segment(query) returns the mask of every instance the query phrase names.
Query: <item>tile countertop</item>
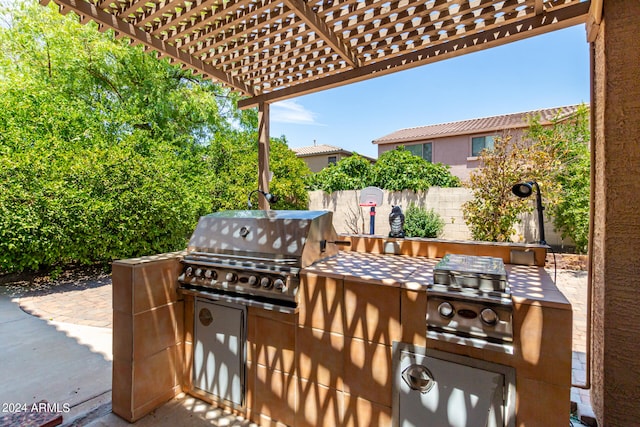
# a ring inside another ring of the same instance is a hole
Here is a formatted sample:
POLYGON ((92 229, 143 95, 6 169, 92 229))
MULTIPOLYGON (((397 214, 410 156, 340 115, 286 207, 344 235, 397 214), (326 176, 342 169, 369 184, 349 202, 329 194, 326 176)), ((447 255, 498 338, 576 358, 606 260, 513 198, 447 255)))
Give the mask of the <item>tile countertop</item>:
MULTIPOLYGON (((336 255, 313 264, 303 269, 301 273, 312 273, 335 278, 381 285, 398 287, 417 291, 426 290, 426 286, 433 283, 433 268, 440 259, 432 258, 395 255, 374 254, 361 252, 341 251, 336 255)), ((511 288, 513 301, 517 303, 528 304, 535 304, 563 309, 571 309, 569 301, 558 289, 553 282, 553 278, 543 267, 505 264, 509 284, 511 288)))

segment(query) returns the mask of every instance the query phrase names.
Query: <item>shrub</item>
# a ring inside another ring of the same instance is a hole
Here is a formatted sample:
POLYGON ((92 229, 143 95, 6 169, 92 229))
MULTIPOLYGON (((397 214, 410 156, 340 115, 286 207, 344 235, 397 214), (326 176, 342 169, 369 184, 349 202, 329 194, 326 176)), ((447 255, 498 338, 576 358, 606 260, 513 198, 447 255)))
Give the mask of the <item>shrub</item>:
POLYGON ((528 135, 532 140, 540 142, 551 147, 558 161, 558 166, 555 175, 560 188, 560 194, 559 203, 550 206, 550 212, 554 219, 554 226, 561 231, 563 238, 569 237, 575 242, 577 253, 586 253, 588 248, 590 193, 590 158, 589 141, 590 137, 589 116, 589 108, 581 104, 575 114, 565 120, 554 120, 552 127, 543 127, 537 117, 531 120, 528 135))
POLYGON ((444 226, 444 220, 432 209, 427 210, 423 208, 419 207, 412 203, 410 204, 405 213, 405 231, 406 237, 422 237, 433 238, 438 237, 442 233, 444 226))
POLYGON ((309 175, 307 179, 307 187, 311 190, 322 190, 328 193, 336 191, 351 190, 361 189, 368 186, 370 181, 371 167, 369 160, 355 153, 354 155, 340 160, 336 165, 332 165, 314 174, 309 175))
POLYGON ((509 241, 514 232, 514 226, 520 213, 533 211, 536 198, 518 199, 511 193, 511 186, 517 182, 536 181, 542 190, 544 206, 553 217, 555 227, 562 232, 562 237, 570 237, 575 241, 577 253, 586 252, 588 243, 590 164, 588 142, 590 137, 587 106, 580 106, 575 114, 570 117, 559 116, 551 121, 551 125, 543 125, 539 117, 530 118, 529 128, 523 138, 513 139, 508 135, 496 138, 493 150, 484 150, 480 156, 482 167, 472 172, 467 186, 472 189, 474 198, 463 206, 465 218, 475 240, 498 241, 509 241))
MULTIPOLYGON (((100 33, 94 25, 81 26, 76 17, 60 15, 52 3, 46 9, 34 2, 2 8, 3 16, 11 17, 6 26, 0 26, 0 94, 0 270, 0 274, 73 264, 87 264, 184 249, 200 215, 221 209, 246 209, 248 193, 257 188, 258 151, 257 112, 239 112, 234 108, 236 97, 221 86, 200 79, 125 42, 115 39, 112 32, 100 33)), ((273 178, 271 191, 281 197, 272 209, 304 208, 308 201, 302 178, 309 172, 303 162, 287 149, 285 141, 274 140, 271 155, 273 178)))
POLYGON ((514 140, 509 136, 495 138, 493 150, 483 150, 480 156, 482 167, 471 172, 469 181, 464 184, 472 190, 473 199, 465 203, 462 207, 465 219, 474 240, 502 242, 510 241, 512 235, 515 231, 514 226, 518 220, 518 215, 532 210, 532 205, 512 195, 511 188, 515 183, 529 180, 528 152, 521 140, 514 140))
POLYGON ((375 186, 390 191, 414 190, 413 191, 425 190, 432 186, 447 187, 456 187, 460 186, 460 180, 449 172, 449 166, 438 163, 431 163, 415 155, 401 147, 383 153, 375 164, 371 165, 368 160, 357 154, 343 159, 333 166, 328 167, 317 173, 310 175, 307 180, 307 186, 309 190, 322 190, 328 193, 345 190, 356 190, 371 186, 375 186))
POLYGON ((401 191, 407 189, 415 191, 425 190, 432 186, 449 187, 459 187, 459 179, 451 174, 448 166, 437 163, 431 163, 413 154, 402 147, 399 147, 394 150, 388 151, 382 154, 376 163, 372 167, 372 174, 373 180, 372 185, 391 191, 401 191))

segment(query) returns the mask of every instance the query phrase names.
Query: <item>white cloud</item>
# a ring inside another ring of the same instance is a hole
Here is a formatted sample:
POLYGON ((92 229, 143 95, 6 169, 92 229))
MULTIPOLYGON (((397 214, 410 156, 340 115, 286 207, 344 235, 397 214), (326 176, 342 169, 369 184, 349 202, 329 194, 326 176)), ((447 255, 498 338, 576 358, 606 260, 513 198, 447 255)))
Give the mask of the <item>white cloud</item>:
POLYGON ((303 124, 318 125, 318 124, 315 120, 315 113, 306 109, 304 106, 292 100, 285 100, 272 104, 270 112, 270 120, 274 122, 299 124, 303 124))

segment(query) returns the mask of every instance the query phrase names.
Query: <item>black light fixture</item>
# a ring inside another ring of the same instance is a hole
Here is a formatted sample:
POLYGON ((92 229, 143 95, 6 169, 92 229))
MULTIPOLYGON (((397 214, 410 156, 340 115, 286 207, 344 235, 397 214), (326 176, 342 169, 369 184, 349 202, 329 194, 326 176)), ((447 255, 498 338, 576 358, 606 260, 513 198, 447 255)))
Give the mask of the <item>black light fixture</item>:
POLYGON ((254 190, 249 193, 248 198, 247 204, 249 209, 253 208, 252 207, 251 201, 251 197, 254 193, 258 193, 263 195, 268 203, 270 204, 278 201, 278 197, 270 193, 257 189, 258 190, 254 190))
POLYGON ((513 194, 521 198, 525 198, 530 196, 533 192, 534 186, 536 191, 536 203, 538 215, 538 221, 540 241, 538 242, 542 245, 547 245, 545 238, 544 229, 544 223, 543 212, 544 208, 542 204, 541 192, 538 184, 534 181, 527 181, 529 182, 519 183, 513 186, 512 189, 513 194))

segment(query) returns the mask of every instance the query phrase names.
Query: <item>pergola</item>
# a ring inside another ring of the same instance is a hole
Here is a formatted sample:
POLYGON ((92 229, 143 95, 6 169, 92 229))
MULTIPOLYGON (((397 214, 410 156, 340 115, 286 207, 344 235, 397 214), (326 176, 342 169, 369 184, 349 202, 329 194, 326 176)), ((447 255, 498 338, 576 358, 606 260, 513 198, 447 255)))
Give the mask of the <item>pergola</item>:
POLYGON ((640 182, 635 175, 640 168, 640 37, 640 1, 634 0, 248 0, 55 0, 63 14, 73 10, 83 22, 95 21, 101 30, 114 29, 117 35, 182 65, 245 96, 239 104, 240 108, 258 107, 260 125, 259 188, 268 191, 269 104, 274 102, 423 65, 578 24, 586 24, 586 35, 591 47, 591 68, 592 180, 591 184, 590 277, 593 306, 592 401, 595 413, 602 425, 636 425, 640 415, 637 397, 640 384, 640 364, 638 338, 640 334, 640 277, 637 258, 640 251, 640 182))
MULTIPOLYGON (((94 20, 101 30, 113 29, 118 37, 124 37, 203 76, 223 84, 246 98, 239 102, 239 108, 259 107, 259 188, 268 192, 269 179, 269 104, 278 101, 419 66, 581 23, 587 22, 590 9, 594 18, 598 10, 580 0, 231 0, 55 0, 62 12, 75 11, 83 22, 94 20)), ((261 207, 267 207, 261 198, 261 207)))

